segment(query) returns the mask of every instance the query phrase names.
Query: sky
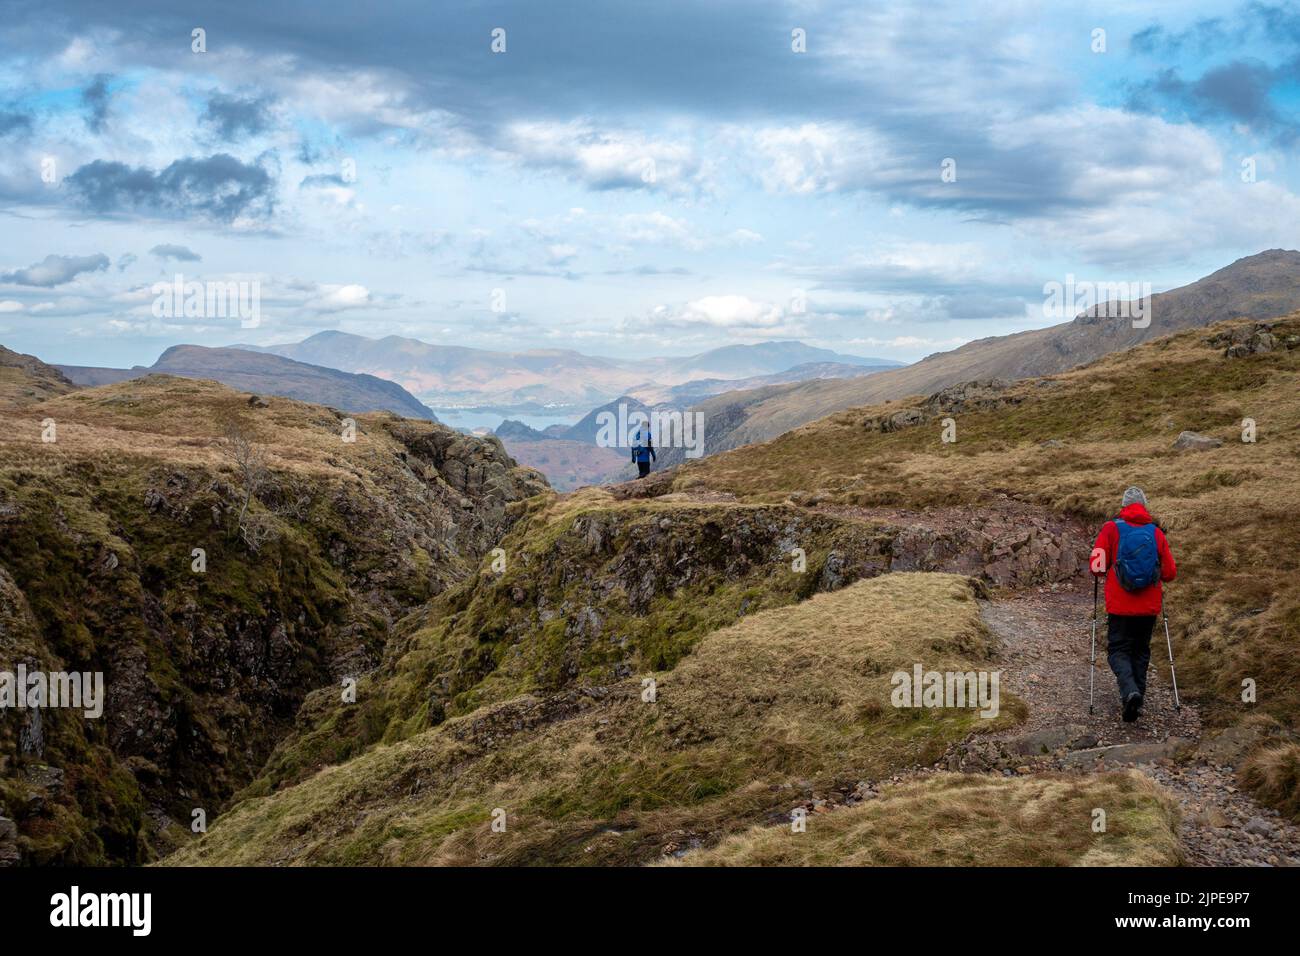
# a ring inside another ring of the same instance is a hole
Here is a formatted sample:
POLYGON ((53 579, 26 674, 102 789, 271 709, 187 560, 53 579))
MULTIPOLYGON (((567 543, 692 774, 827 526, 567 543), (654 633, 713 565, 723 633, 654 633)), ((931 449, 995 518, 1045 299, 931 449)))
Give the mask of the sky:
POLYGON ((70 2, 0 2, 0 344, 56 363, 148 366, 171 344, 289 343, 326 329, 502 350, 561 348, 617 357, 688 354, 723 345, 795 339, 842 352, 911 361, 971 340, 1060 322, 1043 309, 1047 282, 1149 282, 1156 291, 1182 285, 1259 250, 1300 247, 1300 6, 1287 2, 927 3, 545 2, 70 2), (175 276, 202 289, 234 282, 258 295, 257 324, 219 307, 169 310, 158 303, 175 276))

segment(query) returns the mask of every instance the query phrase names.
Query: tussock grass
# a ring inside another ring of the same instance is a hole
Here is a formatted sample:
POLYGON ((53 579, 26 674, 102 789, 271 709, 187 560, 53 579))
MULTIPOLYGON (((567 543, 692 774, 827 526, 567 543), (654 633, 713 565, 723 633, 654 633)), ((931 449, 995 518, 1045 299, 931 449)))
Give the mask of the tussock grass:
POLYGON ((639 675, 593 697, 523 698, 486 706, 399 743, 383 745, 268 796, 246 799, 220 818, 208 834, 167 861, 176 864, 346 863, 628 863, 657 858, 670 842, 713 839, 773 814, 783 817, 800 794, 934 760, 947 745, 981 726, 991 729, 1013 723, 1021 711, 1003 694, 1001 717, 987 721, 968 709, 895 710, 889 702, 890 674, 919 662, 938 671, 986 668, 990 647, 970 580, 954 575, 917 573, 879 577, 791 606, 755 614, 709 635, 674 670, 657 675, 657 702, 642 701, 639 675), (487 822, 496 806, 508 813, 507 834, 493 834, 487 822))
POLYGON ((1173 800, 1146 776, 1136 771, 1084 776, 989 777, 945 774, 885 789, 878 798, 850 808, 808 816, 805 833, 792 832, 790 825, 755 827, 727 838, 714 848, 689 853, 672 864, 694 866, 1169 866, 1183 863, 1177 839, 1178 812, 1173 800), (1093 832, 1094 810, 1106 811, 1106 832, 1093 832))
POLYGON ((1291 742, 1263 747, 1247 759, 1239 771, 1242 782, 1264 801, 1273 805, 1293 818, 1300 818, 1300 747, 1291 742))

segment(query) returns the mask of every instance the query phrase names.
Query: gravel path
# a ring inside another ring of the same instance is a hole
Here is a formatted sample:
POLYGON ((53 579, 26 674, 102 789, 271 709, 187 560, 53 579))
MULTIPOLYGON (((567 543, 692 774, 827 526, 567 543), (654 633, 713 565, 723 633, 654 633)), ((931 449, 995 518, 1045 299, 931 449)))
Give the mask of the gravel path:
POLYGON ((1159 621, 1152 636, 1152 655, 1145 706, 1138 721, 1126 724, 1120 718, 1121 704, 1114 677, 1105 659, 1105 611, 1098 614, 1094 712, 1089 714, 1089 658, 1092 592, 1060 585, 1057 589, 1030 589, 981 606, 986 625, 1001 639, 1005 666, 1003 687, 1031 704, 1027 722, 1011 732, 1017 735, 1061 725, 1080 725, 1097 738, 1098 745, 1162 741, 1171 736, 1194 739, 1200 736, 1200 714, 1189 704, 1175 710, 1164 631, 1159 621))
POLYGON ((1014 729, 989 736, 987 740, 1011 743, 1030 734, 1069 736, 1076 740, 1051 754, 1024 760, 1031 772, 1044 769, 1091 770, 1095 759, 1106 766, 1133 765, 1169 789, 1182 808, 1181 837, 1189 864, 1199 866, 1300 865, 1300 830, 1273 810, 1261 806, 1239 789, 1231 765, 1211 762, 1196 746, 1201 737, 1200 719, 1195 706, 1185 701, 1180 712, 1173 705, 1164 632, 1158 621, 1152 641, 1152 662, 1143 716, 1130 725, 1122 722, 1114 677, 1104 659, 1104 614, 1099 619, 1094 713, 1088 712, 1089 632, 1092 610, 1092 591, 1063 586, 1022 591, 983 605, 984 621, 1001 641, 1002 686, 1029 704, 1028 720, 1014 729), (1119 750, 1106 752, 1099 749, 1118 745, 1119 750))

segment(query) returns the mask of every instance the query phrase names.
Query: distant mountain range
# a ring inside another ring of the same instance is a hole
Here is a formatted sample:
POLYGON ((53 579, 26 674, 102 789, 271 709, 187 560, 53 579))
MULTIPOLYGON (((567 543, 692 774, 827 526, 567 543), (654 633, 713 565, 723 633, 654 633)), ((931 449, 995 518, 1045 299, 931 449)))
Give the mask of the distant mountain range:
POLYGON ((592 407, 635 389, 657 390, 701 379, 734 380, 784 373, 796 367, 815 364, 874 369, 899 367, 900 363, 886 359, 846 355, 792 341, 726 346, 690 356, 673 357, 661 356, 635 360, 610 359, 562 349, 507 352, 434 344, 395 335, 377 339, 338 331, 322 331, 300 342, 269 346, 240 345, 235 347, 357 373, 367 373, 396 382, 432 406, 492 406, 513 408, 592 407))
POLYGON ((434 413, 398 384, 372 375, 353 373, 303 362, 272 354, 259 353, 237 348, 210 348, 193 345, 179 345, 166 350, 152 366, 123 369, 77 366, 55 366, 75 384, 87 386, 109 384, 153 373, 166 373, 182 377, 213 380, 237 389, 263 395, 276 395, 333 407, 348 412, 387 410, 405 417, 436 420, 434 413))
MULTIPOLYGON (((1129 317, 1103 315, 1107 310, 1098 305, 1072 320, 1041 329, 977 340, 951 351, 933 354, 912 365, 858 378, 816 380, 719 394, 692 407, 706 415, 705 451, 706 455, 769 439, 839 410, 914 395, 930 394, 958 382, 992 378, 1015 379, 1054 374, 1174 332, 1232 318, 1268 319, 1300 309, 1300 252, 1276 249, 1245 257, 1191 284, 1152 296, 1150 324, 1137 329, 1129 317)), ((681 452, 668 450, 662 457, 665 467, 682 461, 681 452)))
POLYGON ((739 379, 712 378, 694 379, 680 385, 664 387, 646 386, 631 389, 629 393, 639 400, 654 405, 664 404, 679 407, 697 402, 714 395, 726 392, 819 379, 856 377, 900 367, 897 363, 886 365, 862 365, 839 362, 810 362, 797 365, 783 371, 739 379))

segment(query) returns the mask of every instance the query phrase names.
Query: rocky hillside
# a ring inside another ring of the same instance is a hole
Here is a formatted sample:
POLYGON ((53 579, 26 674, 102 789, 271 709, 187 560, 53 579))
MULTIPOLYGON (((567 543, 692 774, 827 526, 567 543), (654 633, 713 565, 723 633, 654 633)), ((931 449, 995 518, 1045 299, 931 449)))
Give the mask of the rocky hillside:
MULTIPOLYGON (((706 455, 765 440, 843 409, 935 392, 951 385, 979 379, 1013 380, 1058 373, 1150 340, 1225 319, 1242 318, 1264 320, 1300 309, 1300 251, 1270 250, 1237 261, 1189 285, 1153 296, 1150 326, 1135 329, 1130 318, 1101 316, 1098 307, 1069 321, 1042 329, 978 340, 951 351, 934 354, 910 366, 857 378, 806 381, 797 384, 723 393, 694 406, 705 415, 706 455)), ((663 461, 667 467, 683 462, 680 452, 668 451, 663 461)))
POLYGON ((358 701, 346 704, 330 693, 313 694, 300 716, 298 732, 284 740, 255 791, 260 793, 354 755, 377 742, 399 740, 486 705, 528 694, 566 694, 675 666, 704 636, 753 612, 781 607, 891 571, 945 571, 965 573, 993 586, 1024 587, 1066 580, 1086 555, 1086 541, 1070 523, 1007 512, 972 525, 968 518, 922 528, 900 514, 866 518, 854 514, 812 513, 789 504, 756 507, 727 500, 630 497, 648 490, 644 484, 606 490, 588 489, 537 508, 500 542, 500 570, 490 567, 404 621, 383 665, 364 679, 358 701))
POLYGON ((256 394, 280 396, 332 407, 347 412, 389 411, 402 416, 437 421, 434 413, 398 384, 372 375, 351 373, 278 356, 235 348, 213 348, 191 345, 181 345, 168 348, 151 367, 128 370, 73 366, 59 367, 70 379, 80 385, 95 386, 123 381, 153 373, 216 381, 236 389, 256 394))
POLYGON ((142 863, 189 836, 196 809, 213 819, 229 795, 257 775, 308 693, 362 674, 380 662, 395 623, 464 578, 521 515, 524 501, 546 488, 540 475, 515 466, 498 443, 386 413, 356 415, 354 441, 340 412, 285 399, 251 397, 211 382, 155 375, 94 389, 76 390, 59 373, 33 360, 16 365, 6 352, 4 410, 8 426, 0 436, 0 670, 103 672, 108 698, 100 720, 66 710, 0 711, 0 856, 31 863, 142 863))
POLYGON ((75 384, 62 372, 32 356, 14 352, 0 345, 0 405, 6 408, 33 403, 46 398, 64 394, 75 389, 75 384))

